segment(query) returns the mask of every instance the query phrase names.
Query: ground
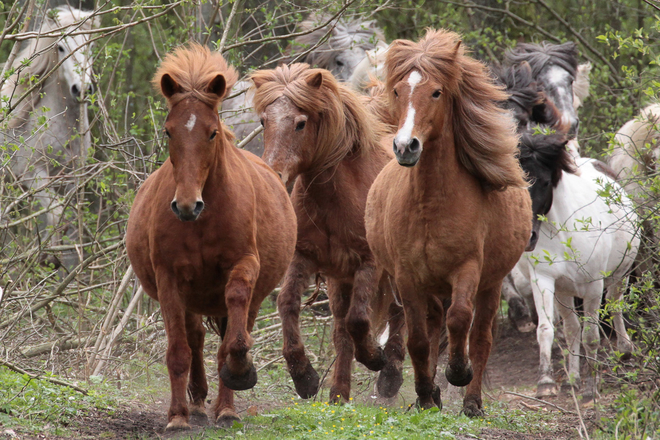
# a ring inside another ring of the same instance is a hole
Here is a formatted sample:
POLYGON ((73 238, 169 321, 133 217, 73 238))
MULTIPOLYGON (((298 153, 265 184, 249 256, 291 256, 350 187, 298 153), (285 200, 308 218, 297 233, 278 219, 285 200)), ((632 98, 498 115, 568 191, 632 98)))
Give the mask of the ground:
MULTIPOLYGON (((538 365, 538 350, 534 332, 522 334, 511 328, 505 320, 499 329, 495 345, 489 361, 484 398, 486 408, 485 427, 477 429, 476 434, 463 435, 454 432, 450 438, 465 439, 577 439, 581 437, 578 431, 581 416, 589 431, 593 430, 594 424, 604 416, 602 412, 608 405, 598 405, 589 408, 577 407, 571 395, 564 394, 547 400, 547 404, 523 396, 534 396, 538 365), (501 422, 502 415, 517 420, 517 428, 488 427, 490 417, 501 422), (534 428, 520 429, 520 420, 535 420, 534 428)), ((168 387, 163 387, 160 393, 152 394, 147 398, 135 398, 123 403, 115 411, 93 410, 76 418, 64 435, 23 435, 20 431, 4 431, 4 438, 12 438, 13 432, 20 438, 51 438, 58 439, 73 438, 106 439, 206 438, 235 437, 232 432, 196 424, 191 431, 180 433, 165 433, 166 415, 169 402, 168 387)), ((289 377, 277 377, 274 384, 267 384, 269 377, 260 376, 264 379, 254 390, 237 394, 237 406, 249 433, 251 416, 275 413, 291 405, 306 404, 294 394, 289 377)), ((405 382, 399 396, 389 401, 381 401, 374 396, 373 387, 375 375, 358 367, 354 376, 353 395, 357 405, 377 406, 384 410, 397 411, 404 417, 415 412, 404 413, 415 398, 412 371, 409 365, 405 372, 405 382)), ((443 390, 443 417, 458 417, 461 405, 460 389, 443 390)), ((555 370, 561 380, 561 352, 556 348, 553 358, 557 360, 555 370)), ((605 388, 600 403, 611 401, 613 393, 605 388)), ((327 387, 318 396, 318 405, 327 397, 327 387)), ((444 376, 439 368, 439 379, 444 376)))

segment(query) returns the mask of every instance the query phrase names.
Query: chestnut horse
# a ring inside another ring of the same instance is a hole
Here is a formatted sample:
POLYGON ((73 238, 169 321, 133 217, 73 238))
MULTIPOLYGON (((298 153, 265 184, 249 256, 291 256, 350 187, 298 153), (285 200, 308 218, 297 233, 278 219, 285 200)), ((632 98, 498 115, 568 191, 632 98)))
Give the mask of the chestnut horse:
POLYGON ((333 339, 337 355, 330 394, 331 401, 349 400, 353 356, 371 370, 383 370, 379 378, 379 393, 388 397, 395 395, 402 382, 403 341, 399 331, 403 323, 403 314, 393 301, 392 287, 375 263, 367 242, 364 221, 366 198, 371 184, 385 164, 393 158, 388 149, 380 145, 383 129, 377 119, 369 113, 358 95, 346 86, 339 84, 328 70, 310 69, 309 65, 300 63, 254 73, 252 77, 256 89, 254 103, 264 128, 265 148, 264 159, 286 182, 296 179, 292 194, 292 198, 298 221, 298 235, 295 253, 278 298, 278 308, 283 323, 284 343, 283 353, 298 394, 305 399, 313 396, 318 391, 319 377, 305 354, 299 327, 301 296, 313 274, 320 273, 327 278, 329 301, 335 321, 333 339), (375 322, 390 312, 390 337, 385 348, 386 356, 373 337, 372 314, 375 322))
POLYGON ((144 182, 137 195, 130 214, 126 237, 128 255, 144 290, 153 298, 159 301, 168 339, 166 359, 171 385, 171 403, 168 415, 168 429, 188 429, 189 413, 206 417, 204 405, 208 389, 204 368, 203 349, 205 331, 202 321, 203 315, 216 318, 223 341, 218 351, 219 395, 213 406, 215 421, 224 427, 239 419, 233 404, 233 391, 252 388, 258 380, 249 350, 253 343, 250 333, 262 301, 279 283, 292 257, 295 245, 295 214, 285 189, 277 175, 252 153, 236 149, 232 144, 233 136, 218 118, 218 105, 237 78, 234 69, 227 66, 221 55, 193 43, 188 49, 180 48, 165 58, 155 76, 154 83, 167 99, 169 113, 165 125, 165 132, 169 138, 170 158, 144 182), (186 385, 191 399, 190 411, 186 402, 186 385))
POLYGON ((397 160, 387 164, 372 185, 366 207, 367 237, 377 263, 393 276, 403 305, 408 336, 407 344, 414 370, 418 405, 423 408, 441 407, 440 391, 434 380, 441 339, 446 324, 450 357, 444 374, 453 386, 467 386, 462 411, 469 416, 483 415, 480 384, 492 344, 492 327, 499 306, 502 281, 519 259, 530 237, 532 222, 531 202, 524 176, 516 157, 516 125, 509 113, 497 105, 507 97, 492 81, 483 64, 465 55, 458 34, 442 30, 430 30, 419 43, 397 39, 389 48, 386 64, 386 84, 392 110, 398 122, 398 130, 392 144, 397 160), (469 333, 469 360, 467 351, 469 333))

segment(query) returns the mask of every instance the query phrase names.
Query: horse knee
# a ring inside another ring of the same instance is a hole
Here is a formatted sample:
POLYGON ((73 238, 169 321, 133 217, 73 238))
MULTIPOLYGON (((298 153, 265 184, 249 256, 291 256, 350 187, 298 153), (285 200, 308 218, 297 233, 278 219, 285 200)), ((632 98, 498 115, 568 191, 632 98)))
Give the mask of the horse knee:
POLYGON ((370 321, 367 316, 354 314, 349 314, 346 324, 347 329, 349 333, 353 338, 358 340, 362 339, 367 336, 370 330, 370 321))
POLYGON ((472 322, 472 312, 471 308, 465 305, 453 304, 448 310, 446 320, 447 329, 450 334, 457 334, 464 333, 466 334, 472 322))
POLYGON ((166 362, 169 373, 172 376, 179 377, 187 374, 191 366, 192 358, 192 351, 187 343, 179 342, 175 342, 169 346, 166 355, 166 362))

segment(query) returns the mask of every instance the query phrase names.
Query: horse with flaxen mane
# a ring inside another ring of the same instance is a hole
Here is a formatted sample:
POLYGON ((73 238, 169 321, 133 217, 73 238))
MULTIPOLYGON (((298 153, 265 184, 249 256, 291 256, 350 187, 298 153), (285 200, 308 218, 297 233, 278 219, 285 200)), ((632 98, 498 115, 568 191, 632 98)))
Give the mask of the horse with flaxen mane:
POLYGON ((213 407, 215 422, 227 427, 239 418, 233 404, 233 390, 251 389, 258 379, 249 350, 253 342, 250 333, 262 301, 279 283, 292 257, 295 244, 295 214, 285 189, 275 173, 252 153, 236 149, 232 144, 233 136, 218 118, 218 105, 237 78, 235 70, 227 65, 221 55, 193 43, 189 48, 180 48, 167 56, 156 73, 154 84, 167 99, 169 114, 165 123, 165 132, 169 138, 170 158, 144 182, 137 195, 130 214, 126 237, 128 255, 144 290, 160 303, 168 340, 166 359, 171 385, 172 398, 168 416, 168 429, 187 429, 190 414, 206 417, 204 405, 208 390, 204 369, 203 348, 205 331, 202 321, 203 315, 215 318, 223 341, 218 351, 219 393, 213 407), (189 409, 186 400, 186 386, 191 400, 189 409))
POLYGON ((352 355, 371 370, 382 370, 378 383, 379 393, 388 397, 395 395, 402 382, 403 341, 399 330, 403 323, 402 313, 393 301, 392 287, 375 263, 367 242, 364 223, 364 212, 367 195, 371 184, 385 164, 392 159, 391 153, 379 144, 384 130, 376 118, 368 112, 360 97, 346 86, 338 83, 328 70, 312 69, 306 64, 294 64, 254 73, 251 78, 255 85, 255 107, 264 126, 265 148, 264 159, 286 182, 296 179, 291 198, 298 218, 298 238, 294 258, 287 272, 278 300, 278 309, 283 323, 284 355, 299 396, 308 398, 317 393, 319 377, 306 356, 300 335, 299 322, 301 296, 313 274, 320 273, 326 277, 331 308, 335 321, 333 339, 337 354, 330 394, 331 401, 348 401, 350 393, 352 355), (371 321, 381 322, 386 314, 390 315, 390 336, 384 352, 374 339, 371 321))
POLYGON ((391 44, 386 61, 388 95, 399 127, 393 142, 396 160, 386 165, 373 184, 368 197, 366 212, 367 237, 377 263, 393 277, 403 305, 408 336, 407 345, 413 364, 418 405, 423 408, 441 406, 440 389, 434 382, 441 337, 445 326, 448 334, 449 358, 445 373, 450 384, 467 387, 462 411, 469 416, 483 415, 481 395, 482 377, 492 344, 492 326, 498 310, 502 281, 519 259, 530 237, 532 221, 531 202, 522 170, 516 158, 517 140, 513 118, 497 104, 506 99, 505 93, 494 84, 484 65, 465 54, 458 34, 442 30, 429 30, 424 38, 417 43, 400 39, 391 44))

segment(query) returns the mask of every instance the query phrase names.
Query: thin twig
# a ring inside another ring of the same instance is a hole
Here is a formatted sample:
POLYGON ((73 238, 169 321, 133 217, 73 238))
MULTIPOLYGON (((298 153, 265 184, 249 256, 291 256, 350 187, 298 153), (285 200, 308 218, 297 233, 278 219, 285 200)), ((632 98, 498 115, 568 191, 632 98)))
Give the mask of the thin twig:
POLYGON ((4 360, 0 360, 0 364, 5 366, 11 370, 37 380, 45 380, 58 385, 69 387, 83 394, 83 395, 87 395, 88 391, 76 385, 51 377, 38 375, 30 373, 26 371, 14 364, 4 360))
POLYGON ((532 397, 522 394, 510 391, 504 391, 505 394, 515 395, 516 396, 534 401, 553 407, 559 410, 564 413, 576 415, 576 413, 572 411, 563 408, 550 402, 540 399, 532 397))

